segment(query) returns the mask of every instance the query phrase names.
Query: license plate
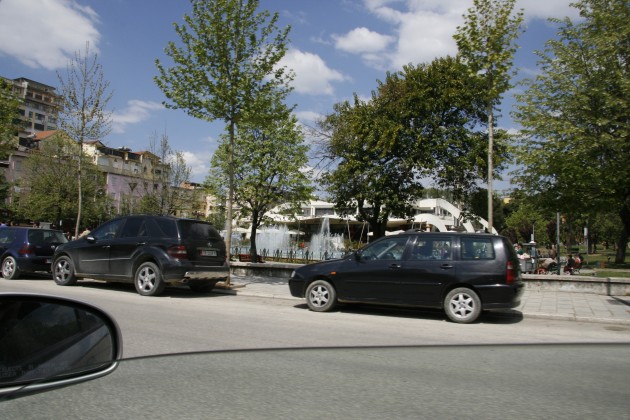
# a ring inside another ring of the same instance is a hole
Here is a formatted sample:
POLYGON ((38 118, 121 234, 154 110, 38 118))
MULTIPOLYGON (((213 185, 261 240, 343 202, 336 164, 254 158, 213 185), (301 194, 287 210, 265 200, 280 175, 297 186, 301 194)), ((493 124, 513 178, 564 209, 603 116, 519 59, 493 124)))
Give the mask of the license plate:
POLYGON ((203 256, 213 256, 213 257, 218 255, 216 250, 200 250, 200 255, 203 256))

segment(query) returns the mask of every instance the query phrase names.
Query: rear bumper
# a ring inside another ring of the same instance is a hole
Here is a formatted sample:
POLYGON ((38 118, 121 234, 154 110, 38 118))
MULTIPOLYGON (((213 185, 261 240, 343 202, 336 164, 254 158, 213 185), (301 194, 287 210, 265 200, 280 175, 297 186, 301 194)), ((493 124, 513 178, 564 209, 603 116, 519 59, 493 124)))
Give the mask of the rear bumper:
POLYGON ((521 304, 521 298, 525 289, 525 285, 522 281, 511 285, 478 286, 477 289, 479 291, 482 302, 482 307, 484 310, 499 309, 509 309, 517 307, 521 304))
POLYGON ((178 282, 185 283, 189 281, 212 281, 216 282, 220 280, 226 279, 229 275, 230 270, 228 265, 222 266, 197 266, 193 267, 189 266, 184 266, 168 268, 164 268, 163 275, 166 282, 178 282))
POLYGON ((52 256, 48 257, 24 257, 16 258, 17 265, 20 271, 29 272, 35 272, 40 271, 51 272, 52 256))

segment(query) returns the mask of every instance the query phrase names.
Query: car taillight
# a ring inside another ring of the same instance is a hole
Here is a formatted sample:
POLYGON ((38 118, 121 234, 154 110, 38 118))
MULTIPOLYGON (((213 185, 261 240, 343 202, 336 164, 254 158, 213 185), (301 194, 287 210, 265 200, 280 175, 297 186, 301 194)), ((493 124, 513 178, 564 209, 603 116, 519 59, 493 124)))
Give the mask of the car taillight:
POLYGON ((177 246, 168 247, 167 252, 171 257, 178 259, 188 259, 188 253, 185 246, 183 245, 175 245, 177 246))
POLYGON ((18 254, 21 255, 25 255, 34 253, 35 247, 31 245, 24 245, 18 250, 18 254))
POLYGON ((512 262, 508 260, 507 264, 506 273, 506 282, 507 284, 511 284, 515 282, 517 277, 517 273, 512 262))

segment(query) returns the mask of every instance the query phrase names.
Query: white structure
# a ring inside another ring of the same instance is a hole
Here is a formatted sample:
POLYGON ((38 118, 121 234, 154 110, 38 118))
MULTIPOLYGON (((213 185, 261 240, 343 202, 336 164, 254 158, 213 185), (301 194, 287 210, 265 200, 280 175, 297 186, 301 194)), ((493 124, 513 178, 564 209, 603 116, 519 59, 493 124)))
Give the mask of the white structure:
MULTIPOLYGON (((446 200, 438 198, 432 199, 423 199, 416 202, 413 206, 417 213, 411 219, 390 219, 387 227, 388 233, 413 228, 424 229, 434 231, 442 231, 463 230, 470 232, 487 229, 488 225, 487 221, 480 217, 475 217, 475 222, 468 220, 463 220, 462 211, 446 200)), ((302 207, 302 213, 292 217, 280 214, 278 210, 267 215, 271 225, 290 224, 293 228, 301 230, 301 226, 315 225, 320 226, 326 218, 331 225, 366 225, 362 222, 358 222, 354 216, 342 217, 335 213, 333 203, 322 201, 312 201, 302 207)), ((497 234, 496 228, 492 233, 497 234)))

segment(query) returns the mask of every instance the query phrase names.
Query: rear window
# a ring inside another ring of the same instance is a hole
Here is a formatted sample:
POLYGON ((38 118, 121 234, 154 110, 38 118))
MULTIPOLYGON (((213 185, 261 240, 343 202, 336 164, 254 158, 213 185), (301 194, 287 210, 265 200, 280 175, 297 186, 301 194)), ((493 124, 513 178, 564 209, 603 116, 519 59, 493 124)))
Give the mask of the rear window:
POLYGON ((492 237, 483 238, 481 237, 461 237, 461 256, 462 260, 470 260, 475 259, 490 260, 495 259, 495 254, 492 237))
POLYGON ((184 239, 200 240, 221 239, 219 232, 214 228, 214 226, 208 223, 199 222, 184 220, 179 220, 178 223, 180 230, 181 237, 184 239))
POLYGON ((32 229, 28 231, 28 242, 32 244, 64 243, 68 241, 61 231, 48 230, 38 229, 32 229))

